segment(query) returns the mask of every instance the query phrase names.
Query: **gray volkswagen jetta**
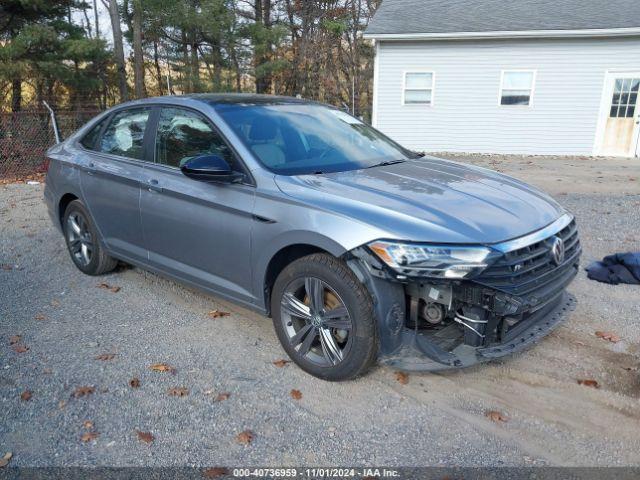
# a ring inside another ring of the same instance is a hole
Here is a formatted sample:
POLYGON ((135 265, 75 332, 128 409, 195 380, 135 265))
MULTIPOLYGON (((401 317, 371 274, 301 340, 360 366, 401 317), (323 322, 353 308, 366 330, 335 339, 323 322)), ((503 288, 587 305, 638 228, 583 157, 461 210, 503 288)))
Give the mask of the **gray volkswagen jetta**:
POLYGON ((247 95, 196 95, 149 99, 127 103, 103 113, 65 141, 50 149, 45 195, 51 217, 64 236, 72 261, 84 274, 101 275, 113 270, 119 260, 169 277, 271 316, 280 342, 291 359, 308 373, 327 380, 346 380, 362 374, 377 361, 406 371, 422 371, 464 367, 520 351, 549 333, 572 310, 574 301, 564 290, 577 273, 581 250, 574 218, 547 195, 519 181, 491 171, 417 154, 404 148, 349 114, 329 106, 293 98, 247 95))

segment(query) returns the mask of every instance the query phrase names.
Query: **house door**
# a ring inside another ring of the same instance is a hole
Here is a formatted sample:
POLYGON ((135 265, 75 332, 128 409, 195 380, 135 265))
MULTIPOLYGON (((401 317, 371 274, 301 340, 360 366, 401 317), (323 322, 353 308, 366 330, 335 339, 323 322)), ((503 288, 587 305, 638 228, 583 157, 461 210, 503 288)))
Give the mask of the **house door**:
POLYGON ((599 154, 607 156, 616 156, 633 157, 639 155, 640 118, 640 100, 639 96, 640 84, 640 72, 632 72, 628 73, 612 73, 608 75, 606 98, 607 103, 603 107, 604 126, 600 143, 599 154))

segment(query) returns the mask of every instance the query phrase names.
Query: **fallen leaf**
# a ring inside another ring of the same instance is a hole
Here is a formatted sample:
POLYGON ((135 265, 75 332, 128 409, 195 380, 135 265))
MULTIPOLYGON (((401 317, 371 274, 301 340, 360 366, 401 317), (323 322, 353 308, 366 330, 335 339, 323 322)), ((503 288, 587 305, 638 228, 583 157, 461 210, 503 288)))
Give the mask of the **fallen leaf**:
POLYGON ((403 372, 397 372, 395 373, 396 379, 400 384, 404 385, 408 384, 409 379, 409 375, 403 372))
POLYGON ((272 362, 276 367, 281 368, 285 367, 288 363, 292 363, 289 360, 281 359, 277 360, 272 362))
POLYGON ((175 387, 177 388, 172 388, 168 390, 168 394, 171 396, 177 396, 181 397, 186 396, 189 394, 189 390, 183 387, 175 387))
POLYGON ((2 270, 9 271, 9 270, 13 270, 13 265, 7 264, 2 264, 1 266, 2 270))
POLYGON ((149 432, 136 431, 139 440, 144 442, 147 443, 151 443, 153 442, 155 438, 152 434, 153 433, 149 432))
POLYGON ((254 434, 250 430, 246 430, 244 431, 239 433, 236 437, 236 442, 242 444, 246 445, 250 444, 253 440, 254 438, 254 434))
POLYGON ((60 306, 60 301, 59 301, 55 299, 51 301, 51 305, 54 307, 56 307, 60 306))
POLYGON ((35 320, 41 321, 46 320, 46 316, 43 314, 38 314, 34 316, 35 320))
POLYGON ((504 414, 498 411, 487 411, 485 415, 492 421, 496 423, 504 422, 508 422, 508 417, 504 414))
POLYGON ((89 442, 94 440, 99 436, 99 432, 91 431, 90 432, 86 432, 82 434, 81 439, 82 442, 89 442))
POLYGON ((227 468, 223 467, 212 467, 214 468, 210 468, 206 469, 202 472, 204 477, 210 479, 218 478, 229 474, 229 470, 227 468))
POLYGON ((584 386, 595 388, 600 388, 599 384, 596 380, 590 379, 579 379, 578 378, 577 383, 584 386))
POLYGON ((208 314, 209 317, 214 318, 214 319, 223 317, 230 316, 230 313, 222 311, 215 309, 217 310, 210 311, 208 314))
POLYGON ((113 360, 111 359, 115 358, 115 354, 110 354, 102 354, 95 357, 96 360, 106 361, 113 360))
POLYGON ((9 345, 13 345, 18 343, 20 342, 22 338, 21 335, 14 335, 10 337, 9 338, 9 345))
POLYGON ((614 343, 621 341, 621 338, 617 335, 611 332, 596 331, 595 334, 598 337, 611 342, 614 343))
POLYGON ((64 400, 60 400, 58 404, 58 408, 61 409, 65 408, 66 404, 66 401, 64 400))
POLYGON ((85 429, 92 429, 94 425, 93 426, 93 422, 87 420, 82 423, 84 424, 82 424, 85 429))
POLYGON ((25 390, 21 395, 20 397, 22 401, 29 401, 32 397, 32 392, 29 390, 25 390))
POLYGON ((43 374, 47 374, 48 375, 53 373, 53 370, 49 368, 44 368, 42 372, 43 374))
POLYGON ((9 462, 13 455, 11 452, 7 452, 0 460, 0 468, 7 466, 9 462))
POLYGON ((302 397, 302 392, 296 389, 292 389, 290 392, 290 396, 295 400, 300 400, 302 397))
POLYGON ((75 398, 79 398, 85 396, 92 395, 95 391, 95 387, 91 386, 80 386, 82 387, 77 387, 73 395, 75 398))
POLYGON ((138 378, 134 377, 129 381, 129 385, 133 388, 139 388, 140 386, 140 381, 138 378))
POLYGON ((121 287, 116 286, 112 286, 106 283, 101 283, 96 286, 99 288, 106 289, 112 292, 112 293, 116 293, 120 291, 121 289, 121 287))
POLYGON ((12 347, 13 350, 17 353, 24 353, 28 351, 29 349, 26 345, 20 344, 14 344, 12 347))
POLYGON ((217 395, 215 399, 216 402, 219 402, 227 400, 230 396, 231 394, 228 392, 222 392, 217 395))
POLYGON ((175 372, 175 369, 169 365, 165 363, 157 363, 150 366, 150 369, 157 372, 175 372))

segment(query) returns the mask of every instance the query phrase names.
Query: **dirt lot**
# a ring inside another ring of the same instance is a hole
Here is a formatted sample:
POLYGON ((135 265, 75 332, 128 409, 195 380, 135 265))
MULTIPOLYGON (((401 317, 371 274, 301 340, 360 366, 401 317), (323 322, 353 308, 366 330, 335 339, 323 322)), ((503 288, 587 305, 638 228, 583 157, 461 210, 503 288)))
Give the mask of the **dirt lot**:
MULTIPOLYGON (((0 453, 13 452, 12 465, 362 465, 414 466, 433 465, 548 465, 581 466, 640 465, 640 287, 603 285, 587 280, 583 271, 570 288, 580 304, 571 319, 536 347, 520 355, 495 363, 457 372, 411 375, 407 384, 398 383, 394 371, 380 367, 353 383, 328 384, 308 376, 291 364, 279 369, 272 362, 284 356, 268 319, 136 269, 126 268, 100 278, 85 277, 72 266, 61 237, 46 218, 41 186, 0 185, 0 386, 0 453), (615 344, 594 336, 598 329, 613 332, 622 339, 615 344), (238 443, 235 435, 248 429, 255 435, 249 446, 238 443), (153 372, 150 365, 165 361, 175 372, 153 372), (485 415, 491 409, 503 413, 507 422, 494 422, 485 415), (213 320, 206 314, 217 308, 232 315, 213 320), (578 379, 596 379, 600 389, 577 384, 578 379), (172 396, 167 392, 176 387, 188 389, 188 396, 172 396), (151 444, 140 440, 137 431, 153 434, 151 444), (93 393, 74 395, 83 386, 94 387, 93 393), (97 286, 102 282, 121 288, 116 292, 97 286), (99 432, 95 439, 82 441, 87 432, 99 432), (289 394, 293 388, 303 393, 298 401, 289 394), (134 376, 141 382, 137 389, 128 384, 134 376), (101 354, 115 354, 110 360, 95 359, 101 354), (20 398, 26 390, 32 392, 29 401, 20 398), (15 334, 23 338, 10 346, 15 334)), ((548 191, 578 217, 585 254, 583 264, 618 251, 640 250, 640 163, 636 160, 456 156, 457 160, 470 161, 516 176, 548 191)))

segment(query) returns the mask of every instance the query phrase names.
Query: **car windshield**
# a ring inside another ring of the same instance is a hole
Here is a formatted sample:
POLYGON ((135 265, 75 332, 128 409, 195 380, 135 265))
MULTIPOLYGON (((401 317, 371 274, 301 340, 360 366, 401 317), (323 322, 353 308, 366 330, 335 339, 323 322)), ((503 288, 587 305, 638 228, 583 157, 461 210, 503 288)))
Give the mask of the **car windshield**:
POLYGON ((285 175, 295 175, 346 171, 373 167, 383 163, 407 160, 416 156, 363 122, 340 110, 317 104, 285 104, 263 105, 222 104, 216 106, 216 110, 266 168, 275 173, 285 175))

